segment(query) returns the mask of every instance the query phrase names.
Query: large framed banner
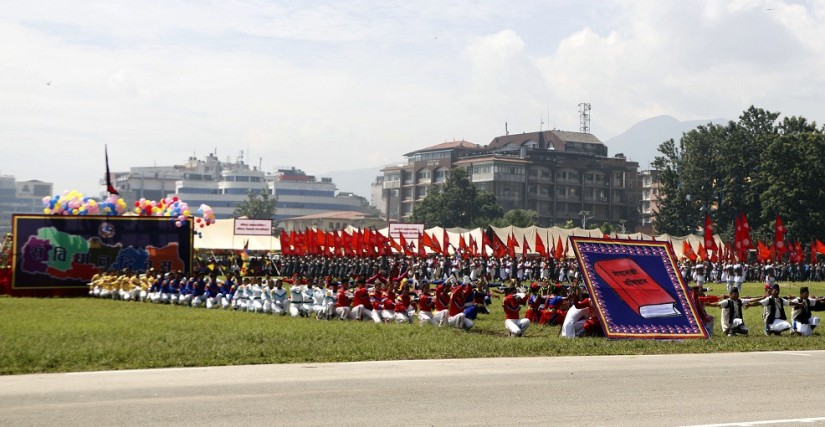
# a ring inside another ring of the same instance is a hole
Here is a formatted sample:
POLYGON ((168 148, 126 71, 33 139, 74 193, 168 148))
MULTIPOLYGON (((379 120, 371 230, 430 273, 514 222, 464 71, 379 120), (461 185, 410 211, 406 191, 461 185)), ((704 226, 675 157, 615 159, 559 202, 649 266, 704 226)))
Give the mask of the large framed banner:
POLYGON ((12 294, 25 295, 76 295, 88 290, 87 284, 95 273, 104 271, 129 269, 133 271, 145 271, 152 267, 160 273, 180 270, 188 273, 191 269, 193 253, 192 246, 192 221, 187 221, 180 228, 167 217, 13 215, 13 253, 12 294))
POLYGON ((595 307, 606 337, 616 339, 639 338, 664 339, 707 338, 708 335, 693 306, 685 284, 678 272, 675 255, 669 242, 616 240, 585 237, 571 237, 571 242, 588 290, 595 307))

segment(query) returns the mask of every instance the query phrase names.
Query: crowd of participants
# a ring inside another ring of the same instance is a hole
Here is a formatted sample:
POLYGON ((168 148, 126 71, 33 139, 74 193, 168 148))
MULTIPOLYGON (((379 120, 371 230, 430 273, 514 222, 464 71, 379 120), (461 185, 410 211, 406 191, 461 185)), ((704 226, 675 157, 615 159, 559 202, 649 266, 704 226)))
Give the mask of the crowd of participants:
MULTIPOLYGON (((579 282, 580 274, 575 261, 525 257, 481 258, 431 255, 427 257, 386 256, 380 257, 331 257, 315 256, 261 257, 244 276, 233 258, 201 260, 203 267, 187 278, 182 271, 160 274, 152 270, 144 272, 112 271, 96 275, 90 283, 90 295, 100 298, 241 311, 324 320, 367 321, 378 323, 414 323, 471 330, 478 316, 489 314, 494 300, 500 300, 505 316, 504 326, 510 336, 521 337, 531 324, 561 326, 561 337, 604 336, 593 303, 579 282)), ((722 333, 729 336, 750 332, 743 319, 743 308, 762 304, 765 334, 778 335, 784 331, 809 336, 820 322, 811 312, 825 310, 825 299, 810 297, 807 287, 800 288, 799 298, 780 298, 777 274, 783 269, 771 265, 752 267, 744 264, 683 263, 680 271, 686 282, 691 282, 690 295, 708 331, 712 333, 714 320, 705 310, 705 306, 720 307, 722 333), (763 296, 740 298, 742 282, 752 281, 751 271, 760 271, 767 292, 763 296), (728 292, 722 298, 705 296, 706 283, 726 283, 728 292), (792 307, 791 317, 786 316, 786 307, 792 307)))

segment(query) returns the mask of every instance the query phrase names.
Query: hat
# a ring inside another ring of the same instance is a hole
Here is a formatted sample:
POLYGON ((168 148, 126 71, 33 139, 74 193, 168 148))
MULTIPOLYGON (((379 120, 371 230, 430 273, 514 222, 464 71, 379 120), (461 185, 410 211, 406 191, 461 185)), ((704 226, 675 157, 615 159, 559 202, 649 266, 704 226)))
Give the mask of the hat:
POLYGON ((771 287, 771 289, 774 289, 779 290, 780 288, 779 284, 773 284, 771 287))
POLYGON ((800 287, 799 293, 801 294, 804 293, 809 292, 809 288, 806 286, 802 286, 804 287, 800 287))

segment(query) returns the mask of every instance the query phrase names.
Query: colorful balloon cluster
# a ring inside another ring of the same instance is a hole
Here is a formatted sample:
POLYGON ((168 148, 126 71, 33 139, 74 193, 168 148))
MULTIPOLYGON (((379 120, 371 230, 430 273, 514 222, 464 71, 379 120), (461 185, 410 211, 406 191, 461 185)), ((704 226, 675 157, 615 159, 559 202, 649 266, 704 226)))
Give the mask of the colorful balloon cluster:
POLYGON ((54 215, 121 215, 126 212, 126 204, 123 199, 115 195, 111 195, 102 201, 89 197, 84 197, 84 195, 76 190, 65 191, 61 194, 43 198, 44 213, 54 215))
MULTIPOLYGON (((127 206, 124 200, 116 195, 111 195, 102 201, 87 197, 73 189, 52 197, 46 197, 42 199, 44 206, 43 213, 53 215, 124 215, 127 211, 127 206)), ((134 202, 134 213, 140 216, 149 216, 168 217, 175 222, 176 227, 182 227, 191 215, 189 205, 176 197, 168 197, 159 201, 148 200, 144 198, 134 202)), ((195 217, 195 222, 202 228, 215 223, 215 215, 213 210, 210 206, 202 204, 197 212, 203 217, 195 217)))
POLYGON ((216 219, 213 209, 208 205, 202 203, 200 207, 197 212, 203 217, 196 217, 195 220, 200 228, 204 228, 204 227, 215 223, 216 219))

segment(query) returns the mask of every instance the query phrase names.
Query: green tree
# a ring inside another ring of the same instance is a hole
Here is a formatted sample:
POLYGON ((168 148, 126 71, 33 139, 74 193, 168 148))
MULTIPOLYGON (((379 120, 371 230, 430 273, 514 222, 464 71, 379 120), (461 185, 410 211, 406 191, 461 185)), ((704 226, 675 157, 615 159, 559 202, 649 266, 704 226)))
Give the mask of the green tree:
POLYGON ((276 199, 270 199, 268 191, 262 191, 258 193, 250 190, 247 199, 239 203, 233 213, 235 217, 245 216, 251 219, 272 219, 276 212, 276 199))
POLYGON ((539 213, 533 210, 517 209, 513 209, 505 213, 503 217, 493 220, 492 224, 497 227, 515 226, 516 227, 528 227, 537 225, 539 218, 539 213))
POLYGON ((453 168, 443 187, 434 186, 423 200, 415 206, 411 218, 412 222, 425 223, 428 227, 439 226, 447 228, 458 227, 468 228, 485 227, 494 219, 502 216, 502 210, 491 193, 479 190, 472 184, 466 170, 462 168, 453 168))
POLYGON ((779 126, 781 133, 766 149, 762 166, 762 173, 766 180, 766 188, 760 198, 762 209, 762 222, 772 231, 777 213, 783 220, 783 225, 787 228, 790 239, 806 241, 811 238, 822 238, 825 232, 825 176, 822 172, 822 159, 825 159, 825 134, 806 127, 803 119, 790 118, 779 126))
POLYGON ((726 240, 733 240, 735 219, 744 212, 755 232, 753 237, 764 239, 772 235, 776 214, 780 215, 794 240, 823 235, 825 227, 825 193, 820 161, 825 154, 823 144, 823 129, 801 117, 788 117, 778 122, 780 114, 751 106, 736 121, 723 125, 708 124, 685 133, 679 142, 666 141, 658 148, 662 155, 657 157, 653 166, 660 170, 660 206, 656 218, 656 231, 679 235, 690 233, 702 228, 705 213, 709 213, 715 225, 715 230, 726 240))

